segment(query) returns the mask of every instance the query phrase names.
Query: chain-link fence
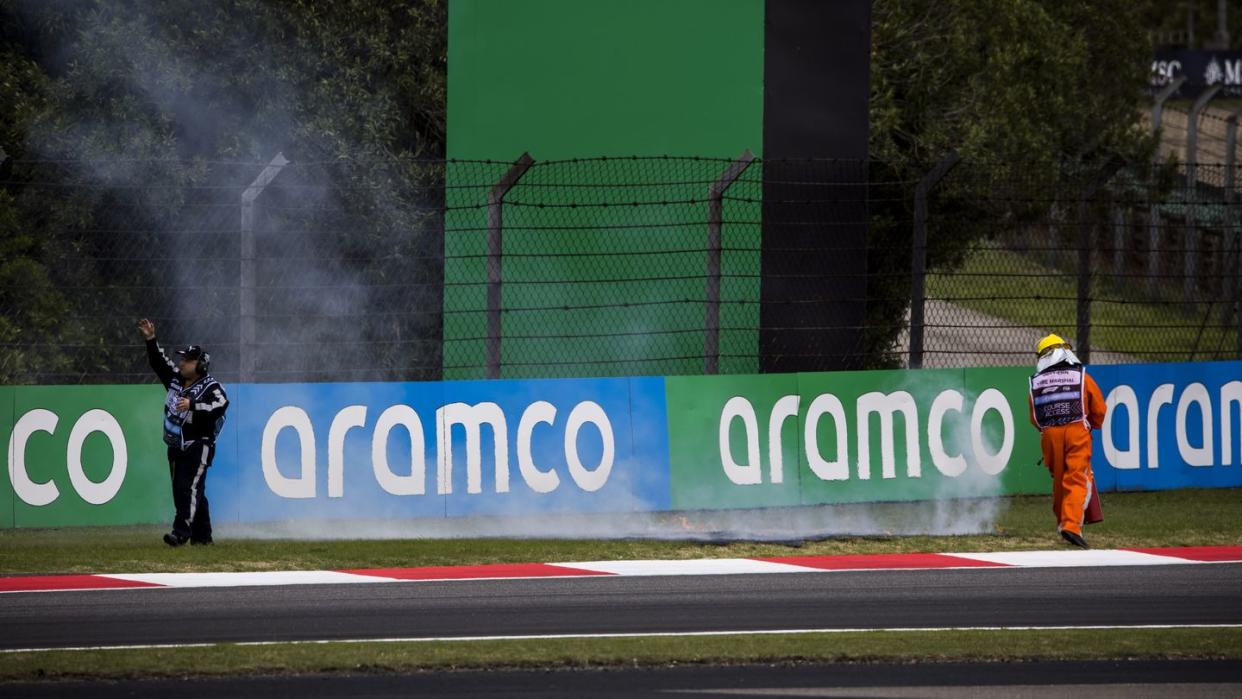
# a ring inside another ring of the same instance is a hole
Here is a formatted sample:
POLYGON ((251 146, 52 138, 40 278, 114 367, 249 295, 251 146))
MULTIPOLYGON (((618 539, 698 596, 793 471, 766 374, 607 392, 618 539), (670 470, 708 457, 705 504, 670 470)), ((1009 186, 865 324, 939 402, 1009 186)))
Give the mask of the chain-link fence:
POLYGON ((0 175, 0 383, 125 383, 151 380, 134 321, 150 316, 163 342, 204 344, 214 356, 215 372, 227 381, 362 381, 759 372, 902 366, 948 367, 1031 363, 1037 337, 1055 330, 1073 339, 1093 362, 1225 359, 1242 356, 1238 330, 1242 233, 1236 165, 1200 165, 1181 170, 1103 162, 1094 165, 943 163, 915 167, 873 162, 767 161, 744 154, 736 158, 603 158, 517 162, 404 160, 221 162, 183 161, 4 162, 0 175))
POLYGON ((1074 339, 1082 355, 1097 363, 1231 359, 1242 357, 1238 308, 1242 295, 1239 274, 1242 233, 1237 166, 1205 165, 1177 169, 1166 168, 1139 178, 1133 169, 1114 164, 1088 170, 1037 193, 1017 193, 988 176, 986 169, 965 166, 949 175, 941 185, 949 191, 959 185, 1007 208, 1020 203, 1025 213, 1021 219, 995 223, 988 236, 968 242, 958 263, 930 269, 927 278, 924 366, 1003 365, 1030 361, 1035 340, 1049 330, 1074 339))
POLYGON ((0 200, 10 251, 0 271, 0 379, 7 383, 95 383, 151 380, 135 320, 150 317, 163 343, 201 343, 213 356, 214 371, 222 377, 272 381, 432 379, 440 376, 443 162, 288 162, 281 156, 268 163, 147 161, 11 163, 3 186, 8 201, 0 200))

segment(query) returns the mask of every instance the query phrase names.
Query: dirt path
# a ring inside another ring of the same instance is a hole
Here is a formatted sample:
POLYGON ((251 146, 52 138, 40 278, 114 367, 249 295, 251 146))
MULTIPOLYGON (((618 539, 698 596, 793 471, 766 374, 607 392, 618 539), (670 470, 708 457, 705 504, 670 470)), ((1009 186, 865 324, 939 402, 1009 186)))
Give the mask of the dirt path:
MULTIPOLYGON (((1034 363, 1034 346, 1049 330, 1021 325, 958 305, 938 300, 927 300, 925 307, 924 368, 948 368, 1027 365, 1034 363)), ((1114 364, 1139 362, 1134 356, 1093 347, 1090 358, 1091 364, 1114 364)), ((902 330, 895 349, 904 354, 909 348, 909 330, 902 330)), ((909 316, 908 311, 905 320, 908 326, 909 316)))

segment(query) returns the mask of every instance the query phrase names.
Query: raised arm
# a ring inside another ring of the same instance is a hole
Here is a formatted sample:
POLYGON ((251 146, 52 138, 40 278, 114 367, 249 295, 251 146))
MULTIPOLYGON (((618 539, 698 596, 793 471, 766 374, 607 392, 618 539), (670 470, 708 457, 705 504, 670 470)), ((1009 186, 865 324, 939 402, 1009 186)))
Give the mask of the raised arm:
POLYGON ((178 374, 177 367, 167 356, 157 342, 155 335, 155 326, 150 320, 143 318, 138 323, 138 328, 145 340, 147 356, 151 367, 165 387, 169 388, 177 378, 178 374))

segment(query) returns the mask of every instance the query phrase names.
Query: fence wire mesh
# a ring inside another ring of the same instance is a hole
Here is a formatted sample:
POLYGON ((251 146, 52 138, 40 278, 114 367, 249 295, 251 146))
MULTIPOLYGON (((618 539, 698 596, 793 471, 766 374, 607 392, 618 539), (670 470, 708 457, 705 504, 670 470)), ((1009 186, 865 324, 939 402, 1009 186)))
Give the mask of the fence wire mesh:
POLYGON ((7 161, 0 168, 0 374, 2 383, 125 383, 151 381, 134 321, 149 316, 166 344, 198 343, 214 354, 214 372, 229 381, 290 382, 731 373, 908 366, 947 367, 1029 364, 1035 339, 1054 330, 1072 339, 1096 362, 1237 359, 1242 238, 1237 168, 1231 164, 1173 168, 961 163, 931 189, 927 202, 924 325, 910 328, 916 186, 933 164, 918 168, 883 163, 652 157, 535 161, 515 176, 513 162, 400 160, 225 162, 183 161, 7 161), (922 334, 922 352, 911 361, 911 332, 922 334))
POLYGON ((985 201, 1022 206, 1022 217, 993 229, 962 247, 961 263, 930 270, 927 279, 927 367, 1026 363, 1037 338, 1049 330, 1080 341, 1089 336, 1087 351, 1093 363, 1234 359, 1242 356, 1238 333, 1240 216, 1236 166, 1197 165, 1192 170, 1167 168, 1153 177, 1137 178, 1131 169, 1085 172, 1039 192, 1019 195, 997 184, 984 169, 967 167, 953 173, 943 187, 948 191, 959 185, 972 192, 988 192, 985 201))

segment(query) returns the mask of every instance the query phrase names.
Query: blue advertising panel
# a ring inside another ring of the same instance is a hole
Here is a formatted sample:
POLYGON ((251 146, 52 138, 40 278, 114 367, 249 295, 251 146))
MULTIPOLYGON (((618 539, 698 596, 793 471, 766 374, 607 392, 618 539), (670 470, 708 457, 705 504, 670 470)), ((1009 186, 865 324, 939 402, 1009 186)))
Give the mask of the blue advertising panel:
POLYGON ((1242 487, 1242 361, 1158 364, 1094 367, 1089 370, 1105 395, 1109 410, 1104 429, 1096 433, 1092 465, 1103 489, 1115 484, 1116 490, 1158 490, 1193 487, 1242 487))
POLYGON ((668 440, 662 377, 645 378, 386 383, 245 385, 236 388, 228 427, 236 441, 223 439, 213 470, 213 512, 224 521, 260 521, 312 519, 400 519, 476 515, 521 515, 564 512, 624 512, 668 509, 668 440))

